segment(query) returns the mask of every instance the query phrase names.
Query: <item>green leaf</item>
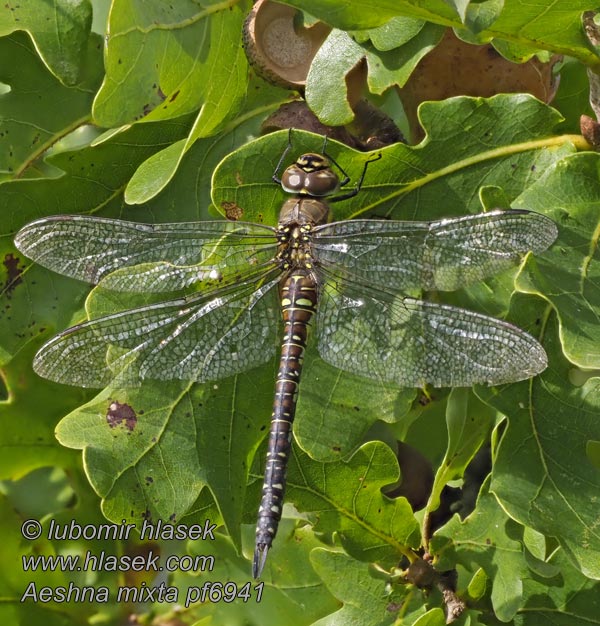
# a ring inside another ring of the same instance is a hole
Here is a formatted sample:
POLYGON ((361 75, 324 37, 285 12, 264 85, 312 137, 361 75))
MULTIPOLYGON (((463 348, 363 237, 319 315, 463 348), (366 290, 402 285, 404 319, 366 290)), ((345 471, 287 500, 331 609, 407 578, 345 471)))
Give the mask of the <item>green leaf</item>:
POLYGON ((583 65, 572 60, 567 60, 560 69, 560 81, 556 95, 553 100, 553 106, 561 112, 566 121, 560 127, 565 132, 580 133, 580 118, 582 114, 595 117, 589 102, 590 96, 590 87, 586 69, 583 65))
POLYGON ((445 0, 446 4, 447 4, 451 7, 453 7, 463 23, 465 21, 467 10, 471 4, 471 0, 445 0))
MULTIPOLYGON (((483 180, 489 185, 501 186, 510 201, 536 180, 554 163, 574 150, 575 136, 552 136, 554 126, 560 121, 559 113, 527 95, 500 95, 489 99, 459 97, 442 102, 426 102, 419 109, 421 122, 428 135, 418 147, 395 144, 378 151, 383 158, 370 164, 359 195, 335 206, 334 219, 380 216, 398 219, 429 219, 481 211, 478 193, 483 180)), ((287 133, 281 132, 261 138, 231 154, 219 166, 214 174, 213 201, 216 207, 234 205, 241 208, 243 220, 277 224, 277 213, 286 195, 269 178, 287 144, 287 133)), ((347 172, 353 184, 358 178, 369 156, 330 141, 326 150, 347 172)), ((285 165, 304 151, 322 151, 323 138, 297 131, 292 134, 293 151, 285 165)))
POLYGON ((403 4, 392 0, 368 0, 359 4, 355 3, 346 3, 342 6, 337 0, 325 0, 317 4, 311 3, 307 0, 288 0, 284 3, 304 11, 337 28, 348 30, 352 30, 376 28, 382 25, 395 16, 405 14, 398 5, 403 4))
POLYGON ((399 16, 391 19, 381 26, 376 28, 362 31, 354 31, 353 36, 357 42, 362 43, 370 39, 374 47, 380 51, 386 51, 401 47, 416 37, 427 24, 427 21, 399 16))
POLYGON ((414 622, 414 626, 445 626, 446 622, 446 618, 441 608, 435 608, 428 612, 424 615, 420 617, 414 622))
POLYGON ((161 192, 174 175, 185 153, 188 139, 181 139, 153 155, 141 164, 130 180, 125 191, 124 199, 129 204, 143 204, 161 192))
POLYGON ((560 232, 559 240, 544 257, 528 267, 528 271, 519 276, 517 284, 519 290, 532 293, 542 293, 557 311, 560 324, 560 335, 561 345, 567 358, 581 368, 600 368, 600 328, 597 322, 600 309, 600 295, 597 288, 600 283, 600 264, 597 259, 596 242, 599 225, 598 212, 600 205, 600 185, 598 181, 599 155, 592 153, 581 153, 564 159, 548 171, 546 176, 526 190, 518 199, 516 206, 544 211, 559 224, 560 232))
POLYGON ((470 33, 476 34, 490 27, 498 17, 502 11, 505 0, 480 0, 473 2, 470 0, 444 0, 447 4, 455 9, 462 23, 468 28, 470 33))
POLYGON ((294 502, 299 510, 319 514, 314 530, 324 532, 337 532, 345 549, 354 557, 363 560, 393 563, 419 544, 418 525, 405 498, 389 499, 381 494, 381 488, 398 480, 398 466, 395 456, 387 446, 379 442, 370 442, 365 444, 347 461, 325 464, 314 461, 297 449, 288 469, 288 500, 294 502))
POLYGON ((20 477, 36 468, 54 465, 67 468, 77 464, 77 457, 56 442, 54 434, 54 426, 66 409, 73 408, 85 401, 90 394, 80 389, 66 389, 51 382, 34 377, 31 366, 35 344, 30 344, 12 360, 10 367, 3 368, 3 377, 9 396, 7 400, 0 402, 0 407, 3 423, 2 436, 0 440, 0 478, 4 479, 20 477))
MULTIPOLYGON (((466 25, 474 30, 486 27, 477 36, 481 42, 497 39, 513 42, 532 51, 540 49, 571 56, 590 66, 600 66, 600 60, 587 39, 581 24, 581 13, 594 7, 586 0, 572 0, 566 5, 560 2, 538 4, 532 3, 526 4, 518 0, 504 0, 503 11, 497 16, 501 3, 490 1, 479 7, 477 3, 470 3, 466 15, 466 25)), ((286 4, 305 10, 334 27, 347 30, 377 28, 396 15, 426 20, 436 24, 461 29, 464 25, 453 6, 443 0, 372 0, 358 4, 351 3, 341 6, 337 0, 326 0, 317 4, 308 0, 287 0, 286 4)))
POLYGON ((515 617, 514 622, 515 626, 533 626, 550 623, 557 626, 572 626, 576 624, 598 624, 600 612, 600 583, 586 578, 575 568, 563 551, 559 549, 550 557, 548 563, 557 573, 550 579, 536 575, 526 577, 523 582, 523 592, 525 601, 522 609, 515 617))
POLYGON ((53 583, 58 584, 66 582, 64 572, 24 572, 21 566, 22 555, 35 554, 34 550, 46 543, 42 540, 28 545, 26 550, 20 549, 22 539, 20 529, 23 521, 3 494, 0 498, 0 528, 2 532, 3 540, 0 545, 0 556, 4 563, 13 563, 15 567, 3 568, 0 574, 0 592, 5 601, 0 605, 0 618, 4 624, 37 623, 44 623, 50 626, 75 626, 80 616, 72 615, 71 619, 60 616, 46 605, 31 602, 23 603, 19 601, 31 580, 41 586, 53 583))
POLYGON ((191 140, 211 133, 224 121, 237 112, 246 90, 246 62, 241 53, 239 41, 243 18, 241 8, 234 2, 208 2, 201 6, 192 0, 168 4, 160 0, 151 0, 140 3, 136 0, 126 0, 114 5, 110 13, 109 36, 105 57, 106 76, 94 104, 94 118, 99 125, 108 127, 117 126, 141 119, 153 121, 181 116, 201 108, 191 140))
MULTIPOLYGON (((234 584, 241 590, 246 583, 250 587, 248 600, 199 602, 191 609, 195 620, 206 619, 208 624, 240 625, 245 624, 286 624, 293 614, 294 626, 309 626, 323 615, 335 610, 338 604, 315 573, 309 562, 309 552, 320 543, 310 531, 309 527, 297 528, 292 520, 283 519, 277 539, 260 582, 249 579, 248 561, 236 552, 234 545, 228 538, 217 533, 208 546, 203 542, 190 542, 189 546, 191 555, 204 555, 209 551, 215 554, 215 561, 209 575, 211 581, 234 584)), ((189 586, 203 588, 208 573, 203 576, 178 572, 172 583, 183 592, 189 586)), ((255 530, 254 526, 244 528, 244 544, 246 553, 251 554, 254 550, 255 530)))
POLYGON ((485 33, 491 37, 516 41, 533 49, 541 49, 560 54, 566 54, 592 66, 598 66, 600 60, 592 50, 581 26, 581 13, 590 9, 590 4, 585 0, 570 0, 568 4, 557 3, 537 5, 523 3, 519 0, 505 0, 503 10, 499 17, 485 33))
POLYGON ((294 426, 295 439, 303 450, 313 459, 326 462, 346 458, 364 439, 365 434, 377 419, 389 422, 401 420, 408 412, 416 393, 413 389, 399 390, 397 386, 374 381, 364 384, 364 379, 341 371, 329 365, 317 356, 317 348, 314 341, 309 343, 304 363, 298 403, 298 413, 294 426))
POLYGON ((524 530, 523 538, 524 544, 532 555, 541 560, 545 559, 546 555, 546 539, 543 534, 536 531, 533 528, 527 527, 524 530))
POLYGON ((342 553, 323 549, 315 549, 311 555, 311 560, 315 569, 330 591, 343 605, 339 610, 316 622, 312 626, 350 626, 354 625, 369 626, 393 626, 401 619, 402 623, 413 624, 415 619, 424 614, 426 610, 421 604, 419 595, 408 593, 406 588, 396 587, 388 594, 383 594, 382 581, 369 575, 368 567, 342 553))
POLYGON ((38 53, 51 72, 62 82, 67 85, 74 85, 81 80, 81 74, 87 63, 88 40, 92 19, 92 8, 89 0, 51 0, 40 2, 6 2, 0 14, 0 36, 4 36, 19 30, 25 30, 32 38, 38 53))
POLYGON ((484 568, 479 568, 473 575, 468 585, 467 590, 469 597, 475 600, 481 599, 484 595, 488 581, 488 577, 485 572, 484 568))
POLYGON ((439 507, 440 497, 442 490, 447 483, 456 478, 462 477, 465 469, 488 435, 493 421, 486 406, 476 402, 468 389, 457 388, 452 390, 448 399, 446 414, 446 420, 448 432, 448 446, 442 463, 439 465, 426 509, 430 513, 439 507))
POLYGON ((343 125, 351 122, 354 116, 353 112, 345 96, 345 79, 349 71, 360 62, 364 55, 364 50, 346 32, 339 30, 333 30, 319 49, 311 65, 306 82, 306 99, 311 109, 316 111, 320 120, 325 124, 334 125, 343 125), (338 95, 332 102, 331 93, 338 95), (328 87, 323 90, 323 84, 328 87))
POLYGON ((513 538, 517 533, 515 523, 509 519, 498 503, 495 497, 486 491, 481 492, 475 511, 462 522, 455 516, 435 534, 431 541, 430 549, 437 557, 436 568, 442 570, 455 567, 458 562, 472 572, 475 563, 485 571, 492 584, 491 599, 496 617, 504 622, 512 620, 521 606, 523 595, 523 579, 527 573, 527 566, 522 553, 521 543, 513 538))
POLYGON ((367 78, 369 89, 372 93, 381 94, 393 85, 403 86, 422 57, 437 45, 444 33, 444 29, 428 22, 415 32, 414 20, 407 22, 395 23, 391 33, 387 32, 383 35, 374 31, 366 31, 363 36, 369 35, 375 38, 372 45, 368 43, 358 44, 345 31, 333 30, 321 47, 313 60, 307 79, 305 96, 310 107, 324 124, 341 125, 352 121, 354 114, 345 96, 347 74, 363 59, 366 59, 368 73, 367 78), (385 48, 390 44, 389 40, 390 34, 398 35, 404 43, 386 51, 376 47, 376 41, 385 48), (408 28, 408 33, 398 32, 404 27, 408 28))
POLYGON ((221 514, 236 546, 240 545, 240 526, 249 467, 256 448, 263 437, 272 399, 270 385, 263 384, 261 394, 256 394, 256 380, 249 376, 241 376, 204 385, 175 382, 158 385, 146 384, 137 389, 120 390, 108 388, 91 401, 66 416, 57 427, 57 436, 62 444, 68 447, 83 449, 86 471, 96 491, 103 499, 103 512, 112 521, 128 520, 138 522, 145 518, 168 520, 180 519, 192 506, 204 485, 209 486, 217 502, 221 514), (129 418, 116 423, 111 409, 115 404, 119 412, 129 418))
POLYGON ((600 484, 600 475, 586 455, 586 444, 591 439, 600 440, 600 424, 596 418, 600 401, 599 378, 592 378, 579 388, 570 384, 568 371, 570 364, 562 357, 555 318, 552 314, 543 327, 543 343, 551 360, 551 366, 533 381, 518 384, 518 394, 509 386, 499 391, 478 389, 478 395, 509 417, 509 425, 500 442, 493 469, 491 488, 509 515, 521 523, 558 540, 574 563, 587 577, 600 578, 600 534, 597 527, 598 509, 596 500, 600 484))
MULTIPOLYGON (((317 592, 323 591, 322 582, 311 565, 311 554, 316 548, 323 547, 323 543, 313 531, 311 525, 307 523, 303 516, 295 512, 288 517, 288 513, 293 507, 285 507, 277 538, 270 551, 261 579, 276 593, 276 589, 290 593, 295 589, 300 592, 309 593, 312 588, 317 592)), ((244 525, 242 537, 243 543, 243 553, 247 559, 243 563, 243 571, 246 578, 248 574, 248 561, 252 558, 255 548, 255 519, 252 524, 244 525)), ((251 517, 254 518, 254 510, 251 517)), ((335 609, 335 605, 330 608, 335 609)))
POLYGON ((471 32, 476 34, 492 27, 504 9, 505 4, 505 0, 481 0, 474 2, 469 2, 465 16, 461 19, 465 25, 471 32))
MULTIPOLYGON (((229 114, 222 119, 218 116, 210 118, 212 108, 204 105, 196 118, 186 138, 174 143, 158 152, 141 164, 132 177, 125 191, 125 199, 128 204, 141 204, 150 200, 163 190, 172 180, 186 155, 196 141, 213 134, 215 130, 228 120, 229 114)), ((245 103, 245 116, 229 124, 223 131, 225 135, 234 134, 239 124, 243 129, 254 116, 261 116, 287 101, 288 95, 286 91, 267 84, 254 81, 251 85, 252 89, 245 103)), ((219 139, 201 142, 201 149, 211 153, 213 144, 218 144, 219 139)), ((237 104, 229 109, 231 114, 237 112, 237 104)), ((223 87, 222 94, 227 94, 227 90, 223 87)), ((244 66, 244 77, 246 71, 244 66)))
POLYGON ((0 181, 23 175, 33 162, 60 138, 87 121, 92 100, 101 78, 102 62, 99 46, 100 38, 96 36, 91 38, 81 53, 85 60, 85 72, 76 86, 67 87, 51 74, 42 63, 28 37, 21 32, 0 39, 0 80, 10 87, 10 92, 0 96, 0 181))
POLYGON ((0 556, 5 563, 13 563, 14 567, 4 568, 0 576, 0 592, 5 601, 0 605, 0 618, 8 624, 49 624, 53 626, 76 626, 96 619, 107 621, 112 620, 120 609, 115 599, 121 573, 98 568, 91 580, 82 567, 57 567, 41 566, 25 568, 24 559, 31 564, 31 559, 75 557, 83 563, 87 555, 118 555, 133 547, 121 541, 110 539, 87 540, 83 538, 49 539, 50 524, 55 525, 60 535, 75 520, 83 526, 97 527, 105 521, 99 512, 97 499, 91 495, 91 490, 78 464, 74 464, 67 472, 43 469, 33 472, 17 481, 2 484, 2 491, 8 495, 0 497, 0 521, 3 540, 0 549, 0 556), (89 592, 85 602, 62 602, 60 611, 55 610, 58 603, 49 603, 22 597, 25 591, 37 593, 58 587, 67 588, 70 583, 77 586, 107 587, 110 591, 107 603, 89 600, 89 592), (39 539, 25 540, 21 532, 21 525, 32 518, 40 521, 42 533, 39 539), (61 485, 70 499, 65 502, 63 495, 53 503, 43 500, 61 485))

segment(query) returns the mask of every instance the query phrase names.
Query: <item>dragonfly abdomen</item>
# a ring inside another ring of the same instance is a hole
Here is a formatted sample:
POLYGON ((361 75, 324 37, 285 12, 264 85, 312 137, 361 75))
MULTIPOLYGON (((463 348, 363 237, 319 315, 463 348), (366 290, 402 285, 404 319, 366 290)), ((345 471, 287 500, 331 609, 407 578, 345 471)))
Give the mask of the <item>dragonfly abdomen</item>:
POLYGON ((253 576, 258 579, 262 571, 268 551, 276 534, 278 525, 281 518, 286 478, 286 469, 291 448, 292 432, 292 424, 294 419, 303 357, 306 344, 309 322, 316 310, 318 295, 317 282, 307 269, 298 269, 285 278, 280 287, 281 304, 284 324, 284 335, 281 351, 281 355, 275 388, 275 393, 261 502, 259 509, 256 530, 256 544, 253 567, 253 576))

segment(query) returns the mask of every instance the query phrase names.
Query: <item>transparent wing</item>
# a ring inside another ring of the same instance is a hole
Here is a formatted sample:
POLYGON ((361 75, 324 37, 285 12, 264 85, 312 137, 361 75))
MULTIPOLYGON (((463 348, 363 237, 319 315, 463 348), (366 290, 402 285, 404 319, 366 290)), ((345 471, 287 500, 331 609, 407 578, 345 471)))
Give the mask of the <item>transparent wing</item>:
MULTIPOLYGON (((163 224, 146 224, 78 215, 48 217, 32 222, 21 229, 14 238, 17 248, 34 261, 56 272, 95 284, 106 275, 120 268, 151 263, 163 262, 162 272, 171 275, 164 283, 169 289, 180 288, 189 284, 192 276, 202 279, 211 272, 218 272, 225 268, 262 264, 274 256, 277 245, 273 228, 266 226, 241 222, 216 221, 163 224), (203 265, 201 269, 194 267, 183 270, 171 269, 175 267, 203 265), (179 275, 179 287, 175 286, 179 275)), ((120 282, 129 291, 148 291, 148 286, 144 282, 144 276, 141 270, 120 282)))
POLYGON ((549 247, 558 235, 553 221, 537 213, 526 211, 496 211, 476 215, 428 222, 416 222, 369 220, 354 220, 331 223, 314 229, 314 256, 324 268, 335 266, 335 273, 384 289, 396 291, 411 288, 453 290, 471 284, 516 264, 526 251, 541 252, 549 247))
POLYGON ((144 379, 166 380, 175 379, 195 381, 217 380, 255 367, 269 360, 279 343, 279 318, 277 285, 280 273, 273 271, 259 283, 251 281, 192 296, 121 312, 87 322, 69 329, 53 338, 40 349, 34 360, 34 369, 41 376, 61 383, 85 387, 103 387, 111 382, 123 386, 134 386, 144 379))
POLYGON ((420 387, 428 383, 438 387, 455 386, 470 386, 477 383, 498 384, 526 379, 544 370, 547 364, 546 352, 535 339, 523 331, 505 322, 473 312, 449 306, 383 293, 377 298, 371 289, 366 296, 359 288, 346 289, 341 293, 328 284, 323 290, 317 317, 318 349, 323 359, 338 368, 366 377, 410 387, 420 387))

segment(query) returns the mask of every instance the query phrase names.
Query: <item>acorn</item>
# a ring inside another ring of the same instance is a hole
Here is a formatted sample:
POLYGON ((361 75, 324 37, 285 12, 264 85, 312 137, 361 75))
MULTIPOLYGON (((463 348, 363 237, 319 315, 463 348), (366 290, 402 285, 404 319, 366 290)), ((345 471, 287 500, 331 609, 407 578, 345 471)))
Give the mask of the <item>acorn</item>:
POLYGON ((249 61, 259 75, 273 84, 287 88, 303 91, 313 58, 331 31, 331 27, 321 22, 317 22, 309 28, 304 27, 301 21, 301 13, 292 7, 267 0, 258 0, 245 21, 243 32, 244 47, 249 61))

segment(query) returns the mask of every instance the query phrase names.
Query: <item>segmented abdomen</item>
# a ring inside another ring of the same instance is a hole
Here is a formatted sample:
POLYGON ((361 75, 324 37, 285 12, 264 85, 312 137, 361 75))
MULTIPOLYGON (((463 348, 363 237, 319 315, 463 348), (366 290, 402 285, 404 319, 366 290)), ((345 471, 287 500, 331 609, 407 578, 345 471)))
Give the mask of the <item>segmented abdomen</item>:
POLYGON ((253 571, 254 578, 258 578, 262 571, 268 551, 275 536, 281 517, 285 487, 287 463, 291 447, 292 425, 294 419, 300 376, 308 329, 308 323, 316 310, 318 295, 316 282, 308 270, 297 270, 284 279, 280 287, 280 294, 284 325, 284 336, 275 388, 275 393, 261 503, 258 514, 253 571))

